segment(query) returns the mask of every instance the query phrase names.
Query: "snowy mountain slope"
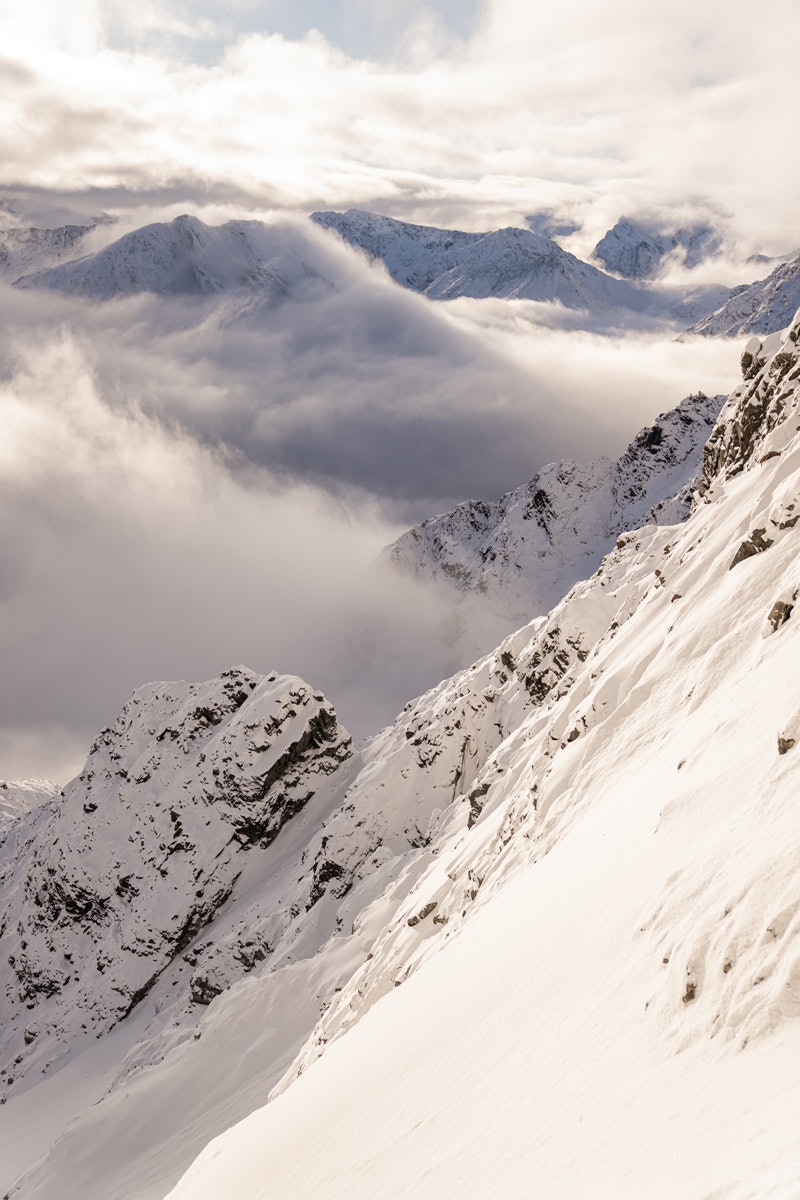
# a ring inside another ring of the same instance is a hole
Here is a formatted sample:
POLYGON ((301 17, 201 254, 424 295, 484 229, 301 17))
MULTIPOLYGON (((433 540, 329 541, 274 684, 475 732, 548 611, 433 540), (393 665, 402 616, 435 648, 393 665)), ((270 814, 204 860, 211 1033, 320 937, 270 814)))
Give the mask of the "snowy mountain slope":
POLYGON ((321 280, 319 273, 307 262, 308 245, 294 227, 287 225, 269 225, 253 220, 230 221, 217 227, 207 225, 194 216, 182 215, 167 224, 155 223, 131 232, 101 250, 77 261, 24 276, 16 281, 16 287, 44 288, 101 301, 145 291, 163 295, 213 295, 242 289, 277 302, 302 285, 321 280))
POLYGON ((83 225, 68 225, 55 228, 41 229, 33 227, 0 230, 0 277, 14 280, 26 273, 55 266, 60 263, 77 258, 82 252, 88 234, 97 228, 96 224, 83 225))
POLYGON ((786 328, 800 303, 800 255, 790 261, 782 263, 766 278, 736 292, 732 297, 714 311, 691 326, 686 333, 730 337, 745 333, 768 334, 786 328))
POLYGON ((778 352, 762 348, 761 368, 726 403, 704 469, 704 499, 682 527, 651 526, 622 540, 592 579, 576 586, 547 619, 513 636, 499 652, 414 705, 422 736, 450 690, 467 688, 491 705, 498 731, 495 742, 477 742, 474 759, 455 724, 439 747, 452 763, 469 762, 468 775, 432 831, 436 852, 350 982, 341 990, 271 1103, 212 1144, 169 1196, 174 1200, 203 1200, 207 1197, 444 1195, 680 1197, 723 1200, 794 1195, 798 1168, 795 1115, 800 1105, 800 867, 796 854, 797 665, 800 646, 793 605, 800 593, 796 544, 800 502, 800 319, 778 352))
POLYGON ((358 210, 343 212, 315 212, 311 218, 321 227, 336 232, 342 239, 384 263, 390 275, 397 283, 435 299, 451 299, 461 296, 484 298, 492 296, 559 302, 566 307, 602 311, 616 307, 641 309, 647 301, 632 285, 612 279, 560 248, 554 241, 527 230, 511 228, 480 234, 415 225, 358 210))
POLYGON ((721 248, 721 234, 708 224, 697 224, 667 232, 628 218, 620 218, 595 246, 593 255, 605 269, 626 278, 643 280, 655 278, 669 257, 680 258, 687 269, 692 269, 701 262, 719 252, 721 248))
POLYGON ((384 553, 401 570, 414 576, 432 579, 453 589, 456 594, 517 624, 551 608, 573 584, 595 570, 620 533, 653 521, 662 524, 679 522, 687 517, 705 443, 724 398, 709 398, 701 393, 686 398, 677 408, 658 417, 653 426, 642 430, 617 462, 601 459, 587 465, 564 461, 546 466, 527 484, 492 502, 470 501, 405 533, 384 553))
MULTIPOLYGON (((362 752, 354 754, 330 715, 326 722, 342 762, 309 745, 333 770, 320 775, 295 762, 296 798, 313 793, 266 848, 226 849, 219 871, 228 879, 247 862, 213 919, 166 964, 143 1001, 96 1045, 110 1056, 47 1155, 11 1192, 15 1197, 156 1200, 205 1141, 260 1104, 284 1075, 275 1101, 203 1156, 175 1196, 444 1195, 528 1195, 537 1182, 553 1195, 734 1197, 730 1187, 755 1179, 753 1144, 776 1179, 795 1143, 796 1072, 776 1076, 777 1063, 797 1056, 797 904, 795 745, 797 739, 796 518, 800 477, 798 325, 785 345, 753 344, 745 383, 724 407, 704 462, 703 501, 683 526, 653 526, 622 536, 597 573, 491 654, 414 702, 362 752), (770 1134, 744 1136, 766 1112, 775 1118, 770 1134), (734 1049, 747 1036, 746 1061, 734 1049)), ((222 778, 219 815, 197 800, 218 771, 262 782, 278 751, 259 740, 292 689, 308 696, 308 713, 330 710, 299 682, 237 673, 206 685, 153 685, 99 741, 82 779, 67 789, 71 818, 47 816, 80 853, 81 866, 109 885, 128 842, 109 859, 107 814, 161 855, 182 885, 184 855, 199 869, 243 814, 222 778), (225 681, 257 700, 252 733, 247 700, 236 708, 225 681), (156 753, 162 777, 134 784, 156 753)), ((149 853, 144 861, 158 896, 108 899, 134 934, 158 910, 153 960, 163 962, 162 938, 201 897, 174 892, 149 853)), ((32 1112, 67 1105, 66 1085, 91 1059, 78 1043, 67 1066, 35 1088, 32 1056, 2 1110, 6 1130, 27 1130, 32 1112)), ((59 847, 37 827, 7 878, 14 906, 48 885, 59 847)), ((53 931, 55 958, 68 928, 86 988, 122 968, 94 958, 115 936, 77 923, 53 931)), ((53 1028, 34 1025, 41 1053, 67 1032, 67 1016, 52 996, 53 1028)), ((295 748, 304 742, 290 705, 280 726, 295 748)), ((35 950, 43 970, 49 947, 37 930, 35 950)), ((287 792, 276 778, 268 805, 287 792)), ((9 925, 6 938, 29 941, 9 925)))
POLYGON ((392 278, 403 286, 442 301, 464 296, 480 299, 491 297, 556 302, 568 308, 608 317, 634 313, 662 321, 693 320, 715 308, 730 296, 731 289, 714 284, 687 288, 650 288, 637 281, 619 280, 563 250, 555 241, 529 230, 511 228, 480 234, 415 225, 355 209, 344 213, 316 212, 311 217, 317 224, 338 234, 346 243, 383 262, 392 278))
POLYGON ((53 799, 59 794, 60 789, 49 781, 40 779, 15 781, 0 780, 0 837, 4 834, 5 830, 14 822, 26 816, 33 810, 53 799))

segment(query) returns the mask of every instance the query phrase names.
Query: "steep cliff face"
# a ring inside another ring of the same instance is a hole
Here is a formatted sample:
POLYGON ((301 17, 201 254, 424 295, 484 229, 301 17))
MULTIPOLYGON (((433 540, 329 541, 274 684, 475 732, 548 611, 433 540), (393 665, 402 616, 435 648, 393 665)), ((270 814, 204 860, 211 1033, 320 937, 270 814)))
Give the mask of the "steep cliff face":
POLYGON ((619 534, 652 521, 662 524, 679 522, 687 517, 705 443, 724 399, 700 394, 687 397, 677 408, 658 417, 653 425, 642 430, 617 462, 604 459, 588 464, 565 462, 548 465, 526 485, 493 502, 470 501, 407 532, 385 552, 400 570, 417 577, 435 580, 475 606, 485 607, 511 622, 525 620, 552 607, 572 584, 594 571, 619 534))

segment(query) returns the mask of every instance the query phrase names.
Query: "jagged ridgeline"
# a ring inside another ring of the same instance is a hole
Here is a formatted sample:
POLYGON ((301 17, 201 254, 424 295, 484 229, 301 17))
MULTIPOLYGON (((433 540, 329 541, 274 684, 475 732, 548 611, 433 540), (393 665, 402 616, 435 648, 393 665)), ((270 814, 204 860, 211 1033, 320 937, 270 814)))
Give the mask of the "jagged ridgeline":
MULTIPOLYGON (((365 748, 356 751, 325 698, 297 679, 236 669, 206 684, 155 684, 139 690, 91 751, 82 775, 58 797, 20 809, 6 824, 2 862, 2 1091, 11 1104, 96 1034, 120 1037, 117 1074, 11 1195, 45 1198, 63 1178, 82 1199, 161 1197, 208 1140, 294 1082, 318 1058, 322 1082, 359 1065, 325 1050, 414 975, 424 989, 427 964, 453 962, 439 950, 477 928, 489 931, 487 958, 470 963, 474 985, 448 992, 454 1004, 424 1006, 429 1057, 419 1063, 406 1037, 419 1028, 399 991, 390 1007, 406 1062, 393 1079, 395 1144, 411 1151, 422 1133, 419 1106, 427 1095, 450 1112, 454 1140, 485 1103, 536 1179, 529 1149, 531 1078, 548 1101, 595 1059, 549 1068, 541 1050, 560 1036, 562 1009, 578 1005, 581 1036, 607 1024, 599 1079, 614 1080, 616 1046, 634 1029, 648 1047, 647 1073, 672 1072, 678 1049, 696 1057, 698 1087, 683 1087, 669 1123, 651 1122, 652 1138, 677 1136, 727 1095, 724 1069, 702 1073, 708 1043, 723 1064, 747 1042, 749 1095, 758 1106, 774 1088, 769 1038, 790 1037, 800 1011, 800 871, 796 848, 798 521, 800 517, 800 319, 785 337, 747 343, 742 384, 725 402, 704 452, 700 485, 688 520, 623 530, 595 573, 492 652, 411 704, 365 748), (441 1096, 450 1051, 465 1038, 473 1074, 441 1096), (491 994, 491 1041, 473 1034, 490 1026, 481 996, 501 968, 515 984, 491 994), (539 904, 502 905, 504 894, 539 879, 539 904), (484 1058, 505 1037, 508 1059, 526 1064, 519 1077, 484 1058), (98 1141, 116 1146, 115 1160, 98 1180, 91 1150, 98 1141), (557 924, 588 877, 578 927, 557 924), (554 1017, 551 990, 562 975, 570 982, 554 1017)), ((291 1196, 319 1192, 314 1156, 283 1145, 269 1105, 253 1120, 252 1165, 234 1194, 250 1200, 265 1178, 291 1196)), ((342 1122, 352 1114, 331 1110, 324 1115, 341 1156, 337 1178, 379 1195, 383 1154, 360 1160, 342 1122)), ((225 1195, 243 1162, 240 1141, 234 1166, 223 1138, 174 1197, 225 1195)), ((365 1113, 385 1080, 379 1060, 362 1099, 365 1113)), ((653 1100, 645 1085, 636 1106, 653 1100)))

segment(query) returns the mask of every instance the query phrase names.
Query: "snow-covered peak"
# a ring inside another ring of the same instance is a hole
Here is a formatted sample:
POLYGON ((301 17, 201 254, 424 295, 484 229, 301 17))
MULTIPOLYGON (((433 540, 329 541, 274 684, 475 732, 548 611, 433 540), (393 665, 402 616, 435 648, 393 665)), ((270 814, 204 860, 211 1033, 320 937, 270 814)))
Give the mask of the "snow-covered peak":
POLYGON ((364 251, 369 257, 383 262, 394 281, 437 300, 467 296, 475 298, 499 297, 559 302, 567 307, 601 311, 615 307, 642 308, 642 296, 629 285, 613 279, 561 249, 554 241, 530 230, 511 227, 481 234, 416 225, 359 210, 343 212, 316 212, 311 217, 321 227, 334 231, 349 244, 364 251))
POLYGON ((125 235, 103 249, 76 262, 26 275, 16 281, 16 286, 46 289, 103 300, 145 291, 163 295, 209 295, 245 290, 276 301, 286 297, 293 289, 321 277, 307 261, 307 244, 295 226, 267 224, 254 220, 238 220, 211 227, 195 217, 184 214, 167 223, 154 223, 125 235))
POLYGON ((698 224, 667 232, 623 216, 603 237, 594 248, 593 255, 608 270, 629 279, 652 279, 657 276, 668 257, 679 257, 684 267, 691 269, 720 250, 721 240, 719 233, 708 224, 698 224))
POLYGON ((485 608, 514 623, 547 611, 579 579, 593 573, 620 533, 651 521, 666 524, 681 521, 688 515, 693 484, 702 460, 703 447, 724 399, 697 393, 641 431, 616 463, 604 458, 585 465, 564 461, 545 466, 530 482, 495 501, 466 501, 453 511, 430 519, 401 536, 385 553, 403 572, 442 583, 470 601, 467 608, 485 608))
POLYGON ((15 781, 0 780, 0 838, 10 825, 60 795, 60 788, 55 784, 45 779, 26 779, 15 781))

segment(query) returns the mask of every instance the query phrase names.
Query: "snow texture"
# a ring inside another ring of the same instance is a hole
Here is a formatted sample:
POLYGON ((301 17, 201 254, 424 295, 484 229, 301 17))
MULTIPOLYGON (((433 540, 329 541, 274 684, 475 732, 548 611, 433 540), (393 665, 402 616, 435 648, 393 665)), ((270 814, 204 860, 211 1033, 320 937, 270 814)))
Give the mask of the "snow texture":
POLYGON ((497 297, 557 302, 569 308, 603 311, 616 307, 642 308, 643 296, 630 284, 615 280, 560 248, 554 241, 529 230, 510 228, 484 233, 471 233, 416 225, 353 209, 344 213, 316 212, 311 218, 323 228, 332 230, 349 244, 383 262, 392 278, 403 286, 440 300, 466 296, 476 298, 497 297))

